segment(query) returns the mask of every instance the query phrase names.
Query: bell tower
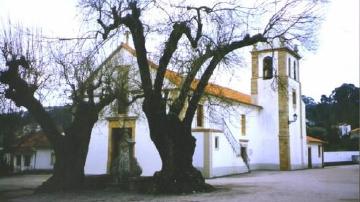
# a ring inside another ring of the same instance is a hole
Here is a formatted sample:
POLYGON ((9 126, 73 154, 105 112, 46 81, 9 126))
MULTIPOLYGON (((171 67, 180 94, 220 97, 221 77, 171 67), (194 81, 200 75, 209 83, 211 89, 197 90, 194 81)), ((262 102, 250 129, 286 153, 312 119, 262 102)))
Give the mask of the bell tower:
POLYGON ((267 145, 269 151, 277 151, 272 154, 264 154, 265 161, 272 161, 268 159, 276 159, 270 164, 277 169, 284 170, 296 169, 297 165, 302 165, 302 160, 300 160, 298 155, 304 153, 297 150, 303 142, 298 141, 297 136, 302 136, 302 127, 300 121, 296 121, 297 117, 301 117, 301 92, 299 78, 299 61, 300 57, 297 51, 297 47, 292 48, 284 45, 281 41, 278 46, 269 47, 265 45, 254 46, 251 52, 252 59, 251 95, 253 103, 264 107, 259 116, 260 123, 263 132, 262 137, 264 145, 267 145))

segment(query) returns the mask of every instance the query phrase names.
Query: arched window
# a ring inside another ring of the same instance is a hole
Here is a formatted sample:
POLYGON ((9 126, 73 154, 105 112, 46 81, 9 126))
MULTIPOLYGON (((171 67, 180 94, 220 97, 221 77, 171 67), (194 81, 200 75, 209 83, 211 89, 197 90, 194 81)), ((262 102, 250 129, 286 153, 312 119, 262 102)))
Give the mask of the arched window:
POLYGON ((293 66, 294 70, 293 68, 294 74, 294 79, 297 80, 297 76, 296 67, 296 61, 294 61, 293 66))
POLYGON ((269 56, 268 56, 263 59, 263 79, 271 79, 273 76, 273 58, 269 56))

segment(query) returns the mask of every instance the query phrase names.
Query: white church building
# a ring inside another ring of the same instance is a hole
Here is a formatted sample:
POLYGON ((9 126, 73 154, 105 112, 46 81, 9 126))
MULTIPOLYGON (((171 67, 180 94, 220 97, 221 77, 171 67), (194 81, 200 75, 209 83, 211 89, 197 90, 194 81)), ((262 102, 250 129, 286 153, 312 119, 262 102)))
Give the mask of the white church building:
MULTIPOLYGON (((204 98, 199 105, 193 125, 192 133, 196 140, 196 146, 193 158, 193 165, 200 170, 205 178, 248 172, 248 168, 244 161, 245 155, 248 159, 249 170, 292 170, 308 168, 309 161, 305 121, 305 107, 301 99, 301 84, 299 80, 299 62, 300 56, 296 49, 281 44, 278 48, 254 47, 251 53, 251 78, 247 78, 251 85, 251 95, 242 93, 235 90, 211 83, 206 88, 204 98), (224 103, 226 113, 216 113, 223 110, 221 105, 214 106, 209 98, 224 103)), ((151 140, 145 115, 131 106, 128 113, 109 117, 97 123, 93 130, 85 169, 85 174, 105 174, 110 172, 113 161, 119 153, 117 147, 120 135, 128 134, 134 145, 130 152, 135 156, 142 170, 142 176, 150 176, 161 169, 161 161, 157 151, 151 140)), ((121 44, 109 57, 105 62, 120 66, 136 67, 135 50, 126 44, 121 44)), ((174 89, 181 84, 181 77, 178 73, 168 70, 165 75, 168 85, 174 89)), ((156 72, 157 65, 149 60, 150 70, 156 72)), ((169 93, 176 94, 176 89, 169 93)))

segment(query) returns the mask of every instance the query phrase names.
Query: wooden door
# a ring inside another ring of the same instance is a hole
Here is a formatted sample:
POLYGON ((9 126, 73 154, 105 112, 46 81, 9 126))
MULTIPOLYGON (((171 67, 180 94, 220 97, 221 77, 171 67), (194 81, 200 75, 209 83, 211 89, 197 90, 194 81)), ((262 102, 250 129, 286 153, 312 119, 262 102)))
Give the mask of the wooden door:
POLYGON ((312 156, 311 147, 308 147, 308 168, 312 168, 312 156))

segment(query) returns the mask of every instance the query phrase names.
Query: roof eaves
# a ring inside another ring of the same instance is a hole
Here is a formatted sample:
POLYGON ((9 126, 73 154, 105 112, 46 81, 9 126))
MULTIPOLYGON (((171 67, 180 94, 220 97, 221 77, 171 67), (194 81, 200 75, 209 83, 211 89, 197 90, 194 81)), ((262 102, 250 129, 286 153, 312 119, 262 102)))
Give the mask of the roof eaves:
POLYGON ((270 48, 259 50, 254 50, 250 52, 257 52, 259 53, 278 51, 284 50, 288 52, 292 55, 298 59, 301 59, 302 58, 299 53, 286 46, 284 47, 270 48))
MULTIPOLYGON (((210 86, 215 86, 216 88, 223 89, 227 89, 237 93, 245 95, 245 94, 239 92, 232 89, 231 89, 221 86, 211 83, 208 84, 208 85, 205 93, 222 99, 226 99, 237 102, 238 103, 253 106, 262 109, 263 107, 252 103, 251 101, 246 101, 238 99, 232 98, 231 96, 223 95, 216 94, 216 93, 209 90, 210 86)), ((181 83, 181 76, 177 73, 171 70, 166 70, 165 77, 173 83, 179 86, 181 83)), ((120 47, 123 48, 130 53, 135 57, 136 57, 136 53, 134 49, 133 49, 128 45, 124 43, 121 43, 120 47)), ((158 65, 151 61, 151 60, 147 60, 151 68, 156 69, 158 68, 158 65)), ((196 88, 193 86, 197 84, 195 84, 191 84, 192 91, 196 88)))
POLYGON ((307 136, 307 142, 320 143, 327 143, 327 142, 317 138, 312 137, 307 135, 306 138, 307 136))

